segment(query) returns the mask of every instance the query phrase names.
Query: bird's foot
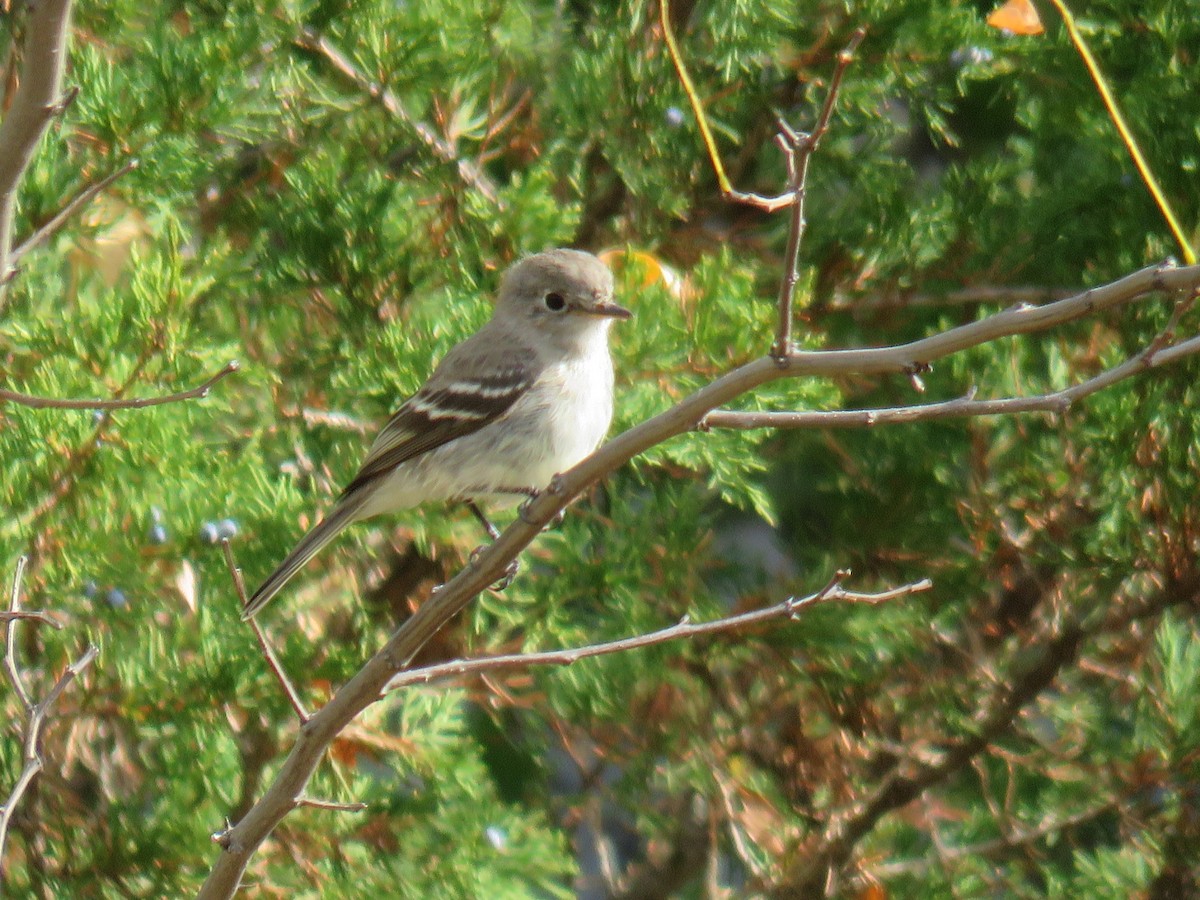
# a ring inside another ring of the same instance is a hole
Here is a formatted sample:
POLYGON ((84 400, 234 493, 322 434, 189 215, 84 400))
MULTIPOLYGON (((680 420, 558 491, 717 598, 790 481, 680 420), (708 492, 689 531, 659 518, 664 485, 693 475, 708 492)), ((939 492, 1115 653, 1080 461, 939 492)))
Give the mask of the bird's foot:
MULTIPOLYGON (((512 584, 520 570, 520 562, 514 558, 507 566, 501 579, 490 586, 489 590, 498 593, 504 591, 512 584)), ((469 557, 469 564, 474 565, 482 553, 492 545, 485 544, 477 547, 472 551, 469 557)))
POLYGON ((525 524, 532 525, 537 524, 530 519, 528 513, 531 506, 537 499, 540 493, 536 491, 532 491, 528 495, 526 500, 521 503, 518 509, 518 516, 525 524))
MULTIPOLYGON (((518 514, 521 520, 527 524, 533 525, 538 524, 529 517, 529 508, 544 492, 553 496, 561 495, 564 491, 562 475, 555 475, 543 492, 535 491, 528 492, 528 498, 519 506, 518 514)), ((557 511, 545 527, 556 527, 561 524, 565 516, 565 508, 557 511)))

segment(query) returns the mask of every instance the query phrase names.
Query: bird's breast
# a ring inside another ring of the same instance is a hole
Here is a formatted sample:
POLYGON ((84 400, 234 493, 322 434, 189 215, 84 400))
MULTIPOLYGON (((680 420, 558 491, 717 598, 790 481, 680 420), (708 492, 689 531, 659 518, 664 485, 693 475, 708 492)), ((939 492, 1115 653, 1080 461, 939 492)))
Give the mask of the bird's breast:
POLYGON ((565 364, 561 402, 555 404, 556 413, 551 416, 550 439, 553 445, 559 472, 576 464, 595 450, 607 434, 612 418, 613 372, 610 359, 606 353, 602 356, 565 364))

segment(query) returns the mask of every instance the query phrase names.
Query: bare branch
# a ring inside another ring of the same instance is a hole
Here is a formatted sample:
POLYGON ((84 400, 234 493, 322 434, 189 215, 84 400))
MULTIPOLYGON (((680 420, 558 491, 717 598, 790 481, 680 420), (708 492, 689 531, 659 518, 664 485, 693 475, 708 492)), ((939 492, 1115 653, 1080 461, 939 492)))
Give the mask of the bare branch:
POLYGON ((17 92, 0 125, 0 309, 12 268, 10 259, 17 194, 20 183, 38 144, 56 111, 66 59, 66 47, 72 0, 43 0, 31 9, 24 48, 26 55, 17 92))
POLYGON ((821 306, 821 312, 837 311, 858 312, 888 310, 898 308, 908 308, 976 305, 990 303, 1009 305, 1019 303, 1039 303, 1066 298, 1073 295, 1075 291, 1059 288, 1013 285, 979 285, 941 292, 913 292, 901 290, 894 290, 872 296, 861 296, 836 292, 831 301, 821 306))
MULTIPOLYGON (((736 368, 664 412, 619 435, 576 466, 552 480, 551 485, 522 508, 522 515, 397 629, 382 648, 301 729, 297 741, 267 791, 241 821, 218 838, 223 849, 199 895, 202 899, 232 896, 254 851, 284 816, 294 808, 313 772, 336 735, 380 694, 429 639, 486 588, 500 579, 510 562, 579 494, 637 455, 671 437, 696 428, 708 413, 761 385, 787 377, 891 373, 905 375, 953 353, 1006 336, 1036 332, 1158 292, 1191 291, 1200 286, 1200 266, 1180 268, 1165 263, 1136 272, 1115 282, 1045 306, 1021 306, 903 345, 871 349, 789 352, 785 368, 769 356, 736 368)), ((1159 364, 1183 357, 1190 340, 1155 354, 1159 364)))
POLYGON ((28 558, 22 555, 17 561, 10 596, 10 617, 6 624, 6 635, 5 668, 8 679, 26 712, 33 706, 16 667, 15 656, 16 622, 20 620, 20 600, 21 584, 28 558))
POLYGON ((179 392, 155 397, 120 399, 62 399, 34 396, 0 388, 0 402, 12 402, 32 408, 93 410, 137 409, 202 398, 206 396, 214 385, 240 369, 239 362, 232 360, 199 386, 179 392))
MULTIPOLYGON (((795 191, 789 190, 777 196, 769 197, 752 193, 746 193, 734 189, 726 174, 701 101, 684 63, 671 25, 669 0, 659 0, 660 24, 671 60, 690 104, 704 144, 718 182, 721 197, 728 201, 741 203, 770 213, 791 205, 795 199, 795 191)), ((794 173, 791 164, 792 160, 788 157, 789 173, 788 183, 792 182, 794 173)), ((783 133, 791 134, 791 128, 780 122, 783 133)), ((788 152, 784 146, 785 157, 788 152)))
POLYGON ((0 611, 0 622, 8 622, 16 620, 29 620, 38 622, 48 625, 56 630, 60 630, 65 626, 52 613, 42 610, 0 611))
POLYGON ((27 560, 22 556, 17 563, 10 600, 10 612, 15 614, 7 619, 5 667, 8 678, 24 708, 26 721, 23 731, 23 768, 7 799, 0 809, 0 884, 4 873, 3 860, 7 837, 13 813, 29 786, 45 766, 41 756, 41 737, 50 709, 74 679, 93 662, 99 651, 95 645, 89 646, 80 658, 66 668, 43 699, 36 704, 32 701, 16 667, 15 658, 15 635, 17 622, 25 617, 20 615, 20 596, 21 582, 27 560))
POLYGON ((853 55, 865 36, 865 29, 859 28, 854 33, 849 43, 839 55, 820 115, 812 133, 796 133, 782 121, 779 142, 786 156, 789 175, 789 191, 794 199, 791 209, 787 247, 784 258, 784 276, 781 281, 778 301, 776 336, 770 353, 782 365, 786 365, 787 355, 792 348, 791 338, 794 294, 799 278, 800 250, 806 226, 805 213, 806 187, 810 160, 827 130, 844 74, 853 59, 853 55))
MULTIPOLYGON (((297 691, 291 682, 256 619, 248 619, 260 648, 270 668, 274 674, 302 725, 309 721, 310 714, 305 707, 297 691)), ((225 560, 232 579, 242 608, 247 605, 248 599, 242 572, 236 563, 230 542, 227 538, 221 541, 225 560)))
POLYGON ((1046 411, 1059 414, 1066 412, 1074 402, 1148 369, 1167 364, 1200 352, 1200 339, 1193 338, 1172 347, 1156 348, 1157 340, 1123 363, 1069 388, 1040 395, 986 400, 976 399, 974 388, 964 397, 931 404, 861 410, 741 412, 718 409, 704 417, 700 424, 701 429, 723 428, 742 429, 771 428, 775 429, 872 427, 878 425, 908 423, 958 417, 976 417, 1046 411))
POLYGON ((931 589, 933 584, 927 579, 879 593, 859 593, 842 590, 836 579, 820 591, 802 598, 791 598, 770 607, 702 623, 691 623, 686 618, 674 626, 632 637, 577 648, 460 660, 406 671, 396 676, 384 689, 385 693, 416 684, 423 684, 444 678, 544 665, 570 665, 581 659, 621 652, 680 639, 734 630, 779 619, 797 619, 803 610, 825 602, 838 602, 875 604, 931 589))
POLYGON ((9 258, 9 266, 15 270, 24 255, 44 242, 78 211, 106 189, 119 178, 138 167, 138 160, 133 159, 105 177, 84 189, 73 198, 54 216, 12 251, 9 258))
POLYGON ((325 810, 344 812, 357 812, 362 811, 368 808, 368 804, 361 802, 341 802, 303 797, 298 801, 297 805, 301 807, 307 807, 325 810))
POLYGON ((462 158, 454 145, 440 137, 432 127, 411 115, 398 97, 386 88, 368 78, 329 39, 306 26, 295 39, 296 45, 322 57, 331 64, 336 71, 383 106, 387 111, 411 128, 438 159, 455 165, 462 180, 500 208, 504 206, 493 183, 474 161, 462 158))

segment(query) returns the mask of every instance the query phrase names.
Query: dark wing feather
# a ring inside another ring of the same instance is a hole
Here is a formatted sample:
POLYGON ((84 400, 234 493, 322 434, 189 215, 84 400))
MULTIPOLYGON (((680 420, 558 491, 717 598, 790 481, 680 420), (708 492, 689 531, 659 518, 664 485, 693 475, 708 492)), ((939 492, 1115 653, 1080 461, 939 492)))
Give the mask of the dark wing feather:
POLYGON ((380 433, 359 471, 342 493, 348 495, 393 470, 396 466, 458 438, 471 434, 502 416, 533 383, 537 373, 526 361, 510 360, 502 368, 490 367, 486 375, 460 370, 452 375, 447 374, 448 357, 423 387, 400 407, 380 433))

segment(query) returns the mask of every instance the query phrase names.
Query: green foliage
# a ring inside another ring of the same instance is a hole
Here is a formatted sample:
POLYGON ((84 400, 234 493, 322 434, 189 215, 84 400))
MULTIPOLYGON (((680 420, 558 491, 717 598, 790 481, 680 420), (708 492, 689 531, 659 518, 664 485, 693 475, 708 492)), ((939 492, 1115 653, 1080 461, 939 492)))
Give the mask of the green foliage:
MULTIPOLYGON (((621 298, 638 316, 615 331, 618 431, 647 419, 770 347, 787 220, 723 203, 649 2, 140 3, 79 4, 66 79, 80 94, 48 134, 20 190, 18 241, 85 187, 134 158, 140 163, 23 262, 0 307, 0 387, 48 397, 147 397, 188 389, 237 358, 242 367, 203 399, 107 413, 0 406, 0 563, 31 555, 25 603, 63 616, 63 631, 23 624, 17 662, 38 697, 88 640, 102 656, 60 700, 46 743, 47 772, 22 806, 3 863, 13 896, 179 896, 194 892, 215 857, 210 835, 260 795, 296 734, 295 719, 238 612, 233 584, 211 532, 224 520, 249 584, 268 573, 352 474, 373 432, 451 347, 484 322, 500 272, 522 254, 561 244, 649 253, 679 278, 645 285, 633 265, 619 275, 621 298), (299 39, 305 27, 327 37, 362 75, 405 108, 401 116, 299 39), (479 180, 433 147, 416 122, 481 171, 479 180)), ((485 594, 427 651, 429 659, 584 645, 815 592, 841 567, 857 591, 932 577, 935 591, 876 607, 826 603, 774 626, 389 695, 336 744, 309 794, 369 803, 365 813, 298 810, 260 852, 247 877, 264 895, 568 898, 599 882, 598 852, 626 876, 655 874, 664 896, 703 897, 710 870, 724 886, 785 896, 856 893, 876 881, 892 896, 1165 896, 1196 887, 1200 549, 1200 402, 1192 363, 1145 372, 1057 416, 1003 417, 858 430, 689 432, 652 449, 580 501, 523 556, 523 572, 505 594, 485 594), (819 837, 895 779, 949 755, 981 732, 981 712, 1024 685, 1018 708, 965 759, 867 828, 832 871, 803 874, 819 837)), ((1011 38, 984 25, 989 3, 673 2, 677 33, 736 186, 774 195, 785 173, 772 139, 776 111, 801 128, 814 121, 838 51, 859 24, 868 32, 810 173, 797 340, 809 348, 894 344, 984 316, 1004 301, 955 302, 959 288, 1092 287, 1178 252, 1058 21, 1040 38, 1011 38)), ((358 525, 304 570, 267 617, 271 637, 307 704, 319 705, 482 539, 461 509, 432 507, 358 525)), ((1168 321, 1162 298, 1051 333, 997 342, 938 364, 922 399, 904 379, 781 380, 737 401, 746 410, 888 406, 964 395, 1031 395, 1071 385, 1135 353, 1168 321)), ((1198 234, 1199 19, 1180 3, 1111 1, 1075 11, 1185 229, 1198 234)), ((17 780, 21 751, 14 730, 0 746, 0 786, 17 780)), ((0 49, 17 55, 23 12, 0 17, 0 49)))

